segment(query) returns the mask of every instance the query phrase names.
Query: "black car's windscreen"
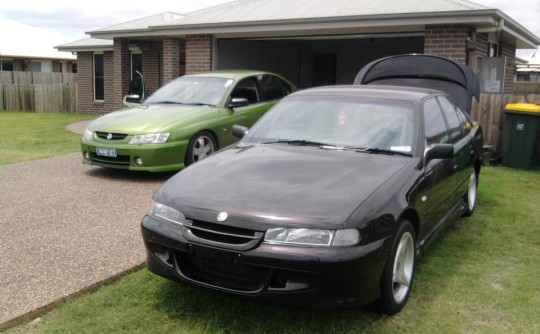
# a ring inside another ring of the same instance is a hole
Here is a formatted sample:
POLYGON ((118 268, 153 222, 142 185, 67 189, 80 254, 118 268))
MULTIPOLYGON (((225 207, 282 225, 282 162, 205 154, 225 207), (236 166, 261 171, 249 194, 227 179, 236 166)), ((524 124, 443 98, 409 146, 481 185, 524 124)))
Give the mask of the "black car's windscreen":
POLYGON ((249 143, 268 142, 286 140, 301 140, 323 143, 329 145, 358 148, 373 148, 412 154, 414 148, 415 118, 415 105, 407 101, 356 97, 330 96, 295 96, 282 101, 263 117, 250 131, 243 141, 249 143))
POLYGON ((171 82, 159 89, 145 101, 145 104, 157 104, 162 103, 202 105, 211 105, 216 106, 221 102, 232 84, 234 80, 223 78, 195 77, 182 77, 171 82))

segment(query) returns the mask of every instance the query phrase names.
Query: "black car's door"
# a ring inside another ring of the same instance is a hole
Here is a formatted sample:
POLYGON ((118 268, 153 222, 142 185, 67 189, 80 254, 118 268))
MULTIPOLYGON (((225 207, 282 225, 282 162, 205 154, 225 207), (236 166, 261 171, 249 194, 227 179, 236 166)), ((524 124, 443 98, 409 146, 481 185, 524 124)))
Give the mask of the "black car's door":
POLYGON ((474 150, 470 136, 471 124, 462 112, 443 95, 437 98, 440 104, 448 124, 451 144, 453 142, 455 149, 455 156, 452 161, 453 174, 452 177, 454 184, 451 197, 453 203, 457 202, 463 195, 467 187, 470 175, 473 170, 474 150))
MULTIPOLYGON (((416 206, 422 222, 419 235, 419 240, 422 240, 433 233, 436 228, 438 223, 442 222, 444 217, 452 203, 452 191, 454 190, 455 182, 452 177, 453 173, 453 163, 452 159, 434 159, 426 162, 421 183, 421 190, 416 201, 416 206)), ((435 98, 431 98, 424 101, 423 106, 424 133, 425 137, 426 148, 433 144, 450 142, 446 124, 441 110, 435 98)))

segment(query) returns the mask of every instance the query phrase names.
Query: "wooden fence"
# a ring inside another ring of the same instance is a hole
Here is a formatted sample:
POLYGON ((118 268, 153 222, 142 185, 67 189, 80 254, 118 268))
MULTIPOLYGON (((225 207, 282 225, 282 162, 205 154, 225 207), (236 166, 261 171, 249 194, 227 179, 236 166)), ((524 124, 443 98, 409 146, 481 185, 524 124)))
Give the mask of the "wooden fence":
POLYGON ((0 72, 0 110, 17 110, 39 112, 76 112, 77 108, 76 79, 76 74, 68 73, 52 73, 7 71, 5 72, 0 72))
POLYGON ((484 136, 484 145, 490 145, 497 152, 501 153, 503 132, 505 121, 505 114, 503 110, 507 103, 527 103, 540 104, 540 83, 526 83, 514 82, 514 94, 481 94, 480 101, 473 100, 472 110, 471 114, 473 119, 479 122, 482 127, 484 136))

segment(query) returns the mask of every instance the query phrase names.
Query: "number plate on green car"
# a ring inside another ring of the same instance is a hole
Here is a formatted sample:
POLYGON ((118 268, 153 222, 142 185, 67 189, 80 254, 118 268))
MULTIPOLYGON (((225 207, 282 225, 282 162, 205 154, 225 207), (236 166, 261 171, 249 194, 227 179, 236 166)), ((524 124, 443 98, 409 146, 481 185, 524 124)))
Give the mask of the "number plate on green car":
POLYGON ((97 148, 96 150, 96 154, 100 156, 111 157, 117 157, 117 153, 116 149, 112 148, 97 148))

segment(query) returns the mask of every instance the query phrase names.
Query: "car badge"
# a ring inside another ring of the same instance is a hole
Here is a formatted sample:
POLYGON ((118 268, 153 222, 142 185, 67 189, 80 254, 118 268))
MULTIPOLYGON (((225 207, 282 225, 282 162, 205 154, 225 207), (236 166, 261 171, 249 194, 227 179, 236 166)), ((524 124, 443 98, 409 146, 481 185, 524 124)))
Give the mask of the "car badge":
POLYGON ((224 222, 228 217, 228 216, 227 212, 220 212, 217 216, 217 220, 220 222, 224 222))
POLYGON ((107 140, 111 140, 113 136, 112 133, 108 133, 107 136, 107 140))

